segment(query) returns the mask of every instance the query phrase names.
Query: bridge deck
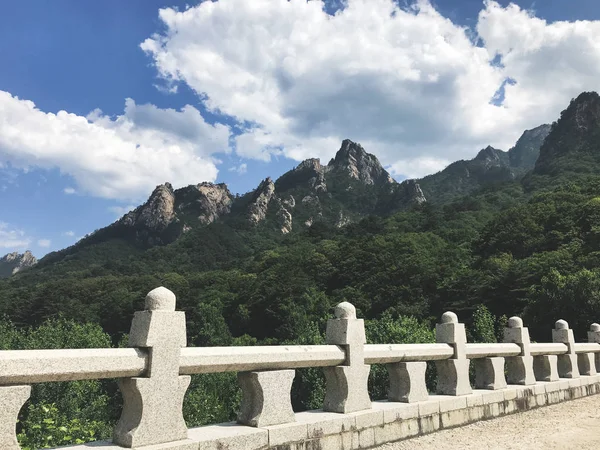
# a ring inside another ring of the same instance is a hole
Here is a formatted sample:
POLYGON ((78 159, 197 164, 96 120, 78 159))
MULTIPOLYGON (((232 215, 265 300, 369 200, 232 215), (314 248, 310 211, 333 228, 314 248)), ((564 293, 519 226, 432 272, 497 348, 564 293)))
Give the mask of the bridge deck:
POLYGON ((459 450, 470 449, 474 450, 495 449, 560 449, 595 450, 600 448, 600 409, 598 405, 600 394, 549 406, 452 429, 442 430, 425 436, 376 447, 377 450, 459 450))

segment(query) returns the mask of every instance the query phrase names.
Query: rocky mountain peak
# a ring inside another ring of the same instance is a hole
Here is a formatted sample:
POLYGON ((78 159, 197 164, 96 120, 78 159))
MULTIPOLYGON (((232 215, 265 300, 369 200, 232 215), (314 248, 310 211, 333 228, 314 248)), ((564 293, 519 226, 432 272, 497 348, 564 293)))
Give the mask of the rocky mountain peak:
POLYGON ((401 184, 405 186, 404 187, 409 204, 410 203, 417 204, 421 204, 427 201, 425 196, 417 180, 411 179, 403 181, 401 184))
POLYGON ((533 168, 538 157, 539 156, 540 148, 551 130, 551 126, 548 124, 544 124, 535 128, 525 131, 515 144, 515 146, 508 151, 511 167, 521 168, 524 171, 528 171, 533 168))
POLYGON ((152 193, 146 203, 125 215, 119 222, 124 225, 142 227, 150 230, 154 232, 163 232, 175 218, 175 194, 172 185, 168 183, 157 186, 152 193))
POLYGON ((269 204, 274 197, 275 189, 275 185, 270 177, 268 177, 264 180, 263 180, 253 194, 253 197, 248 208, 248 220, 255 225, 264 220, 266 216, 269 204))
POLYGON ((345 173, 355 179, 370 185, 394 183, 389 174, 382 166, 379 161, 374 155, 367 153, 361 145, 346 138, 342 143, 340 150, 336 153, 335 157, 329 162, 328 166, 329 170, 345 173))
POLYGON ((301 162, 294 170, 297 171, 309 170, 319 173, 317 172, 321 172, 325 169, 324 168, 321 164, 319 158, 310 158, 301 162))
POLYGON ((177 211, 190 216, 195 216, 201 224, 209 224, 231 211, 231 206, 233 201, 233 197, 225 183, 216 184, 209 182, 203 182, 196 185, 191 185, 175 191, 177 202, 177 211))
POLYGON ((561 120, 566 120, 570 121, 572 126, 576 129, 583 132, 591 130, 600 127, 600 96, 595 92, 584 92, 577 97, 561 115, 561 120))
POLYGON ((10 253, 1 258, 0 259, 0 278, 6 278, 20 271, 36 264, 37 260, 29 250, 28 250, 21 254, 14 252, 10 253))
POLYGON ((570 102, 569 106, 562 112, 558 121, 554 123, 540 150, 539 157, 535 164, 534 175, 555 176, 571 172, 576 173, 586 172, 595 173, 600 165, 600 96, 595 92, 584 92, 570 102))

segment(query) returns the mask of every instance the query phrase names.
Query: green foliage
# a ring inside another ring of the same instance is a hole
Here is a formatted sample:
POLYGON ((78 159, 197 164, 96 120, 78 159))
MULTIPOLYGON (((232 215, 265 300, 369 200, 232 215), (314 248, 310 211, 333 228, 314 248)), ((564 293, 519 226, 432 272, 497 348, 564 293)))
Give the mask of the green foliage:
POLYGON ((110 435, 111 429, 107 423, 88 419, 69 418, 64 414, 53 404, 30 404, 27 410, 28 423, 18 435, 17 438, 23 450, 32 450, 57 447, 73 444, 80 444, 100 439, 110 435))
POLYGON ((496 319, 490 312, 487 307, 483 305, 478 305, 473 315, 473 322, 472 327, 470 330, 469 342, 482 343, 493 343, 497 342, 496 333, 496 319))

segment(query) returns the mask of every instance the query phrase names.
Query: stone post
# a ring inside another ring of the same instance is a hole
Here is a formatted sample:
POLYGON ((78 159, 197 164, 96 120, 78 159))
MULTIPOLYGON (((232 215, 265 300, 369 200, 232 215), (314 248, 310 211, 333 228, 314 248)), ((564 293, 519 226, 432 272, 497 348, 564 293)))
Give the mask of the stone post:
POLYGON ((552 330, 552 336, 553 342, 566 344, 567 348, 567 353, 562 355, 558 355, 558 373, 560 378, 578 378, 580 377, 574 345, 575 344, 573 332, 569 327, 568 323, 564 320, 558 320, 555 324, 555 329, 552 330))
POLYGON ((176 299, 174 294, 162 286, 148 293, 145 303, 145 311, 139 311, 134 314, 129 337, 129 346, 146 348, 149 354, 149 360, 146 377, 125 378, 118 381, 124 402, 122 414, 114 430, 113 442, 118 445, 129 448, 168 443, 172 443, 169 449, 186 450, 196 448, 192 442, 187 440, 187 427, 183 418, 182 406, 184 395, 190 382, 190 376, 179 376, 179 368, 180 348, 186 346, 186 331, 185 316, 183 312, 175 311, 176 299))
POLYGON ((504 368, 505 366, 505 361, 504 357, 487 357, 474 360, 475 372, 475 387, 479 389, 485 389, 494 390, 503 389, 507 387, 504 368))
POLYGON ((405 402, 410 403, 428 400, 428 393, 426 384, 425 375, 427 364, 426 362, 400 362, 387 364, 390 381, 390 388, 388 392, 388 400, 392 402, 405 402))
POLYGON ((344 348, 346 355, 345 365, 324 368, 326 380, 326 391, 323 410, 331 412, 346 413, 370 409, 371 403, 368 391, 368 378, 371 366, 364 364, 364 347, 366 340, 364 325, 364 320, 356 318, 356 308, 348 302, 343 302, 336 306, 334 313, 335 318, 328 321, 326 332, 326 344, 335 344, 344 348))
POLYGON ((523 322, 521 318, 517 317, 511 317, 508 321, 508 327, 504 331, 504 342, 509 343, 515 343, 519 345, 522 353, 518 356, 510 357, 506 357, 507 381, 510 384, 527 385, 532 385, 536 383, 533 366, 533 358, 530 352, 530 339, 527 327, 523 327, 523 322))
POLYGON ((19 413, 22 407, 29 397, 31 392, 31 387, 27 385, 17 385, 13 386, 0 386, 0 449, 5 450, 21 450, 17 441, 16 434, 16 425, 19 413))
POLYGON ((291 389, 293 380, 295 376, 295 370, 275 370, 271 371, 264 371, 242 372, 238 373, 238 380, 242 389, 242 399, 238 419, 238 423, 255 427, 261 427, 295 422, 295 416, 291 404, 291 389))
MULTIPOLYGON (((588 342, 593 343, 600 343, 600 324, 594 323, 590 326, 590 330, 588 333, 588 342)), ((600 353, 595 353, 595 364, 596 372, 600 374, 600 353)))
POLYGON ((466 333, 464 324, 458 323, 458 319, 456 314, 452 312, 446 312, 442 315, 441 324, 436 324, 436 342, 451 344, 454 348, 454 353, 453 358, 446 360, 436 361, 437 372, 437 386, 436 390, 438 394, 442 394, 458 396, 472 393, 469 377, 469 370, 470 360, 466 358, 466 333))

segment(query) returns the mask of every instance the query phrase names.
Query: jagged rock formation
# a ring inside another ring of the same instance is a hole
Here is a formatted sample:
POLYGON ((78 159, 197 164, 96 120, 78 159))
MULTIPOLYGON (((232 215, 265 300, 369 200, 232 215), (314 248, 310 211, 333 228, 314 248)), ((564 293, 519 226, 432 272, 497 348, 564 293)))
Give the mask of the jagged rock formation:
POLYGON ((196 217, 201 224, 209 224, 217 220, 224 215, 228 214, 231 210, 233 198, 225 183, 217 184, 204 182, 194 186, 193 185, 177 190, 175 193, 177 201, 177 212, 196 217))
POLYGON ((335 158, 330 161, 328 165, 329 170, 336 172, 342 172, 353 178, 369 185, 391 184, 394 181, 386 170, 381 165, 377 158, 373 155, 366 152, 361 145, 347 139, 342 142, 340 150, 336 154, 335 158))
POLYGON ((175 219, 175 195, 171 183, 165 183, 165 184, 157 186, 146 203, 138 207, 124 216, 119 223, 125 226, 142 228, 155 233, 163 232, 175 219))
MULTIPOLYGON (((285 234, 292 232, 294 222, 310 227, 316 222, 325 222, 331 226, 340 228, 370 214, 387 215, 396 211, 420 205, 427 201, 442 202, 470 192, 486 183, 515 180, 532 167, 542 143, 551 127, 545 125, 526 131, 509 153, 490 147, 480 151, 473 160, 456 162, 437 174, 418 180, 408 180, 396 183, 374 155, 367 153, 361 145, 347 139, 343 141, 339 150, 327 165, 322 165, 319 159, 309 158, 274 181, 270 178, 264 179, 255 190, 238 198, 233 197, 225 184, 202 183, 181 188, 175 191, 169 182, 158 186, 145 204, 124 216, 113 226, 133 234, 136 241, 146 245, 156 245, 169 243, 195 228, 222 221, 242 221, 253 226, 266 226, 285 234)), ((586 127, 585 110, 580 110, 577 117, 582 129, 586 127)))
POLYGON ((562 112, 558 121, 553 124, 550 132, 542 146, 531 177, 527 181, 527 186, 531 188, 540 183, 545 184, 552 184, 558 177, 570 177, 574 178, 598 173, 600 166, 600 96, 595 92, 584 92, 571 102, 567 109, 562 112))
POLYGON ((264 180, 254 192, 254 198, 251 202, 248 209, 248 219, 252 224, 256 225, 266 218, 268 207, 274 195, 275 190, 275 186, 270 177, 269 177, 264 180))
POLYGON ((0 278, 6 278, 18 272, 33 266, 37 263, 37 260, 29 250, 28 250, 21 254, 14 252, 10 253, 0 258, 0 278))
POLYGON ((516 144, 507 152, 489 146, 479 152, 476 157, 470 160, 461 160, 453 163, 438 173, 417 180, 427 198, 437 203, 442 203, 470 193, 486 185, 518 180, 533 168, 541 147, 550 130, 550 125, 542 125, 531 130, 525 131, 516 144))
POLYGON ((425 196, 419 184, 416 180, 406 180, 401 183, 405 191, 406 199, 407 203, 417 204, 419 205, 427 201, 425 196))

